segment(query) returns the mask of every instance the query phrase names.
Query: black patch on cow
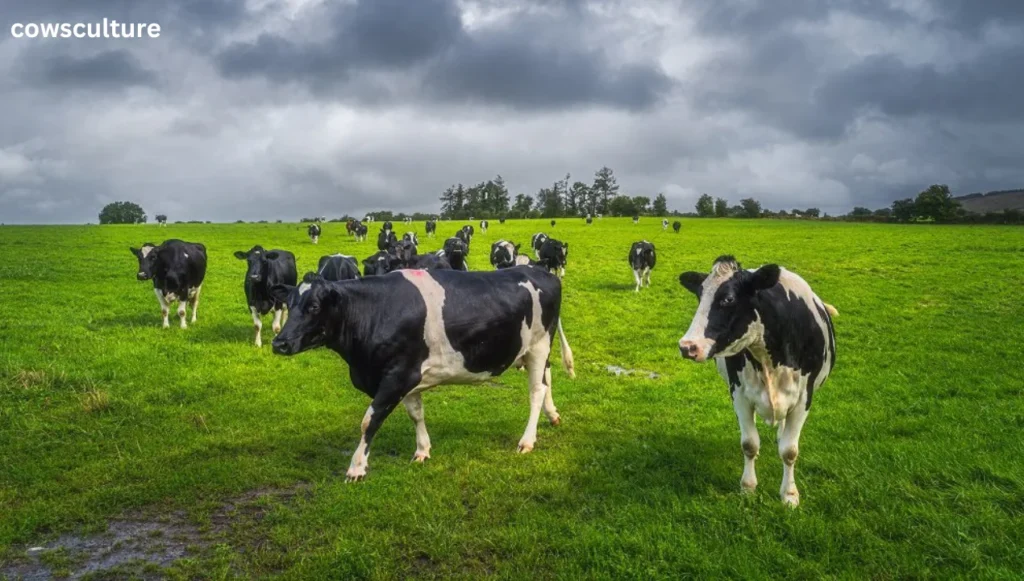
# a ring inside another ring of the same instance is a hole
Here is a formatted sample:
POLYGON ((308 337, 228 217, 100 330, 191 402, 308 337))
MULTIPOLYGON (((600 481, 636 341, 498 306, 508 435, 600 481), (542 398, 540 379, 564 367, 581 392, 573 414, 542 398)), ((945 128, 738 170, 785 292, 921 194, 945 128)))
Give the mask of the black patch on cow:
POLYGON ((332 281, 348 280, 361 277, 360 276, 357 260, 353 256, 333 255, 326 255, 321 257, 318 263, 317 271, 325 280, 332 281))

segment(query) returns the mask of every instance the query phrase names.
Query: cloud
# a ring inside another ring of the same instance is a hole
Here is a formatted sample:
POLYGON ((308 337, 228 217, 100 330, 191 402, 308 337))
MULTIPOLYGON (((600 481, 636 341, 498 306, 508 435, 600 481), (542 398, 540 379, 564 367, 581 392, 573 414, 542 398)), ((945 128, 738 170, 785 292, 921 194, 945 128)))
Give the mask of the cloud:
POLYGON ((454 183, 472 184, 502 174, 513 193, 533 193, 566 175, 588 182, 602 165, 613 167, 624 194, 667 194, 670 208, 690 210, 703 191, 735 202, 752 194, 767 208, 817 207, 834 214, 856 206, 880 207, 940 182, 959 193, 1024 186, 1024 172, 1014 154, 1024 146, 1024 122, 1019 106, 1024 4, 1016 1, 904 0, 753 1, 749 0, 381 0, 225 0, 173 2, 150 0, 34 0, 9 6, 0 38, 0 211, 4 222, 92 222, 105 202, 127 199, 176 220, 292 219, 307 215, 360 214, 373 209, 436 210, 440 191, 454 183), (11 22, 96 22, 106 18, 161 24, 159 39, 15 39, 8 34, 11 22))

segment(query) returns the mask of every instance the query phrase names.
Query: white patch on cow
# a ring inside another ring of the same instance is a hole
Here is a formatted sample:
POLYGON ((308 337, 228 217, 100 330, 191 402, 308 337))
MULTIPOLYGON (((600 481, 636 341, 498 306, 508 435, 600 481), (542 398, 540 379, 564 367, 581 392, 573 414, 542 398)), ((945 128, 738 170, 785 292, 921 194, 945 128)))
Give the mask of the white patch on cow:
POLYGON ((735 274, 735 263, 722 262, 714 264, 711 274, 706 277, 702 285, 702 292, 698 307, 689 327, 680 342, 693 342, 701 345, 701 353, 708 353, 715 342, 707 338, 705 332, 711 307, 714 300, 715 294, 720 286, 735 274))
POLYGON ((515 257, 514 261, 515 265, 529 265, 530 261, 529 257, 525 255, 520 254, 515 257))
POLYGON ((169 312, 169 307, 166 300, 165 301, 163 292, 159 288, 154 288, 154 291, 161 309, 162 317, 163 319, 162 324, 163 328, 169 328, 169 322, 168 318, 169 312))
POLYGON ((187 252, 185 253, 183 253, 184 258, 189 258, 189 256, 187 252))
POLYGON ((143 246, 140 250, 140 252, 143 258, 147 257, 151 251, 155 249, 155 247, 154 246, 150 246, 146 245, 148 246, 143 246))
POLYGON ((424 301, 426 312, 424 334, 424 339, 428 348, 428 356, 421 366, 421 380, 414 390, 419 391, 447 383, 456 384, 473 383, 485 380, 493 376, 488 372, 470 372, 465 367, 464 356, 454 349, 446 333, 443 317, 443 308, 445 301, 445 290, 426 270, 398 270, 402 275, 418 289, 424 301))
POLYGON ((261 347, 262 345, 261 335, 262 323, 259 312, 255 306, 251 306, 250 309, 252 315, 255 333, 255 340, 254 342, 257 347, 261 347))
POLYGON ((300 296, 302 295, 310 289, 312 285, 309 283, 303 282, 298 285, 298 292, 300 296))

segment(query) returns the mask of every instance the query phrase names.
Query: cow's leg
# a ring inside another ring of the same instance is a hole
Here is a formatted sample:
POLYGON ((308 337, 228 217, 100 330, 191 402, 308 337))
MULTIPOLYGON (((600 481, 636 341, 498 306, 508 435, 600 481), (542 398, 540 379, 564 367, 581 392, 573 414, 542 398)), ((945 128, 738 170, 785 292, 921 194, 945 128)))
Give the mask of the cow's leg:
POLYGON ((551 366, 550 361, 546 362, 544 381, 546 386, 545 395, 543 406, 544 411, 551 424, 556 426, 560 424, 560 416, 553 401, 552 393, 551 366))
POLYGON ((651 283, 651 270, 649 267, 645 269, 646 281, 646 286, 650 287, 651 283))
POLYGON ((734 394, 734 408, 739 422, 741 433, 741 446, 744 456, 744 467, 741 482, 741 489, 745 492, 751 492, 756 489, 757 483, 755 468, 755 462, 758 455, 760 442, 754 415, 754 406, 738 394, 734 394))
POLYGON ((169 313, 169 306, 165 300, 163 292, 159 289, 155 287, 154 291, 159 303, 161 309, 162 319, 162 328, 169 328, 169 321, 168 317, 169 313))
POLYGON ((784 425, 780 426, 778 441, 779 453, 783 463, 783 476, 780 491, 781 500, 788 505, 796 507, 799 503, 799 492, 795 483, 795 464, 799 451, 799 441, 801 430, 809 412, 802 400, 789 412, 784 421, 784 425))
POLYGON ((192 311, 191 322, 194 323, 196 322, 196 315, 200 292, 201 292, 202 285, 200 285, 195 289, 195 293, 191 300, 192 311))
POLYGON ((640 275, 640 271, 636 270, 633 271, 635 280, 636 283, 635 292, 639 292, 640 289, 642 284, 642 280, 640 275))
POLYGON ((186 319, 188 299, 187 290, 186 288, 184 296, 178 296, 178 302, 177 313, 179 317, 180 321, 180 326, 183 330, 187 328, 186 319))
POLYGON ((250 310, 252 315, 255 333, 255 344, 258 348, 262 346, 261 335, 262 323, 261 319, 260 314, 255 306, 250 306, 250 310))
POLYGON ((421 394, 418 392, 407 395, 403 400, 406 409, 415 426, 417 448, 413 458, 414 462, 422 462, 426 459, 430 458, 430 450, 431 446, 429 436, 425 424, 423 407, 421 394))
POLYGON ((283 306, 277 305, 274 309, 274 314, 272 322, 272 329, 275 334, 279 333, 282 327, 282 323, 281 320, 283 312, 283 306))
POLYGON ((354 453, 348 470, 346 474, 346 480, 350 482, 360 480, 365 477, 368 465, 369 447, 376 432, 384 421, 394 409, 402 398, 400 390, 381 385, 372 403, 365 414, 361 425, 362 433, 359 445, 354 453))
POLYGON ((519 443, 518 449, 519 453, 527 453, 533 450, 536 440, 537 426, 547 387, 544 383, 545 367, 550 350, 550 345, 542 341, 531 348, 525 356, 529 379, 530 412, 527 427, 519 443))

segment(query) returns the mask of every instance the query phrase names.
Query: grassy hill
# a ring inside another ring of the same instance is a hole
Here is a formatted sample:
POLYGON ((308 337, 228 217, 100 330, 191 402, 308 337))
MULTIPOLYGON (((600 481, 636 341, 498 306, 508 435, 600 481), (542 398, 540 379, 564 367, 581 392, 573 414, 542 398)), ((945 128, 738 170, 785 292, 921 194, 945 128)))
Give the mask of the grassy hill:
POLYGON ((967 212, 983 214, 990 212, 998 212, 1011 209, 1024 210, 1024 189, 999 191, 984 193, 975 193, 955 198, 967 212))

